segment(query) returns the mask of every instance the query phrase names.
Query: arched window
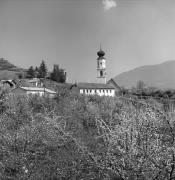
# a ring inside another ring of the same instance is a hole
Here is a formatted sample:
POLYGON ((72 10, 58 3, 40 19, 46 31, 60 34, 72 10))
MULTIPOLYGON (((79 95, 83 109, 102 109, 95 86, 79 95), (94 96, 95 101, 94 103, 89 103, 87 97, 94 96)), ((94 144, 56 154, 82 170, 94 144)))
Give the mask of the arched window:
POLYGON ((103 71, 100 71, 100 77, 103 77, 103 71))

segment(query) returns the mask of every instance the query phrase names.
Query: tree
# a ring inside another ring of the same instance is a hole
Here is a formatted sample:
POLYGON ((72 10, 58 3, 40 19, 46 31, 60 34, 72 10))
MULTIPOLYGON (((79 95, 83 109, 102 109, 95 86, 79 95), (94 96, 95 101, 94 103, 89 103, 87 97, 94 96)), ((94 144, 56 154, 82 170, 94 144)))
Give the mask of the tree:
POLYGON ((38 71, 39 71, 38 76, 40 78, 45 78, 47 74, 47 67, 43 59, 41 63, 38 71))
POLYGON ((33 68, 33 66, 30 66, 27 72, 27 77, 30 78, 34 78, 35 74, 35 72, 33 68))
POLYGON ((145 87, 145 83, 141 80, 140 79, 137 83, 136 88, 139 90, 143 90, 145 87))
POLYGON ((35 77, 39 77, 39 69, 36 65, 35 70, 35 77))
POLYGON ((50 76, 50 79, 54 81, 64 83, 66 79, 66 77, 65 73, 63 69, 59 69, 59 65, 57 65, 55 64, 53 68, 53 70, 50 76))

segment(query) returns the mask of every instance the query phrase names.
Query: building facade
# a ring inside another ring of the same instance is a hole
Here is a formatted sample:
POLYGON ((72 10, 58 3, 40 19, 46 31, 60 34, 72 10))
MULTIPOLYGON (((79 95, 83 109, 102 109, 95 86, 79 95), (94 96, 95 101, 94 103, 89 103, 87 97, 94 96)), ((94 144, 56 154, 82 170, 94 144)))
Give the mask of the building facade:
POLYGON ((115 95, 115 88, 112 86, 108 84, 94 83, 77 83, 79 84, 74 84, 71 89, 75 92, 86 95, 92 95, 107 96, 114 97, 115 95))
POLYGON ((100 44, 100 49, 97 53, 98 56, 97 61, 97 74, 98 82, 101 83, 107 84, 106 83, 106 77, 107 79, 106 75, 107 77, 106 68, 106 58, 103 56, 105 56, 105 52, 101 49, 101 45, 100 44))
POLYGON ((113 97, 116 95, 116 92, 120 91, 120 88, 112 78, 107 84, 106 62, 105 53, 101 48, 101 46, 100 45, 100 49, 97 53, 98 56, 97 61, 97 75, 98 83, 75 83, 71 88, 73 91, 81 94, 90 95, 108 96, 113 97))
POLYGON ((11 90, 11 94, 20 95, 34 95, 43 96, 54 97, 56 94, 56 92, 46 88, 40 87, 17 87, 11 90))

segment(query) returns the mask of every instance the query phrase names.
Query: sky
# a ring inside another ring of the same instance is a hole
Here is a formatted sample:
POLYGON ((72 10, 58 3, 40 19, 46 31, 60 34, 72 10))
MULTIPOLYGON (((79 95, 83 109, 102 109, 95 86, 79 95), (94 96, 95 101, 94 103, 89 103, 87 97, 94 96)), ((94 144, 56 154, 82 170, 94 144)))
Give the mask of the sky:
POLYGON ((68 77, 68 82, 95 82, 97 78, 96 67, 97 52, 102 43, 102 49, 106 52, 107 74, 108 80, 121 73, 142 65, 157 64, 169 60, 175 59, 175 0, 0 0, 0 56, 6 59, 15 65, 24 68, 31 66, 39 66, 42 60, 44 60, 49 70, 52 70, 54 64, 59 64, 61 68, 66 70, 68 77))

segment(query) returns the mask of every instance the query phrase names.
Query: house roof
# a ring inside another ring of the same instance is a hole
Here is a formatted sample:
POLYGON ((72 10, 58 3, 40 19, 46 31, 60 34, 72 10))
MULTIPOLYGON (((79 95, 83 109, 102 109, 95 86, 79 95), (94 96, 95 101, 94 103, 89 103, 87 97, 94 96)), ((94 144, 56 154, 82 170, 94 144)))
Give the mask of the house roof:
POLYGON ((41 80, 37 78, 34 78, 28 81, 30 83, 40 82, 41 80))
POLYGON ((19 79, 21 80, 17 80, 16 83, 18 87, 35 87, 33 84, 28 81, 28 79, 19 79))
POLYGON ((107 84, 95 83, 79 83, 74 85, 76 86, 80 89, 116 89, 111 85, 107 84))
POLYGON ((7 83, 12 87, 16 85, 17 84, 13 81, 15 80, 2 80, 0 81, 4 84, 7 83))
POLYGON ((25 90, 28 91, 43 91, 47 92, 51 94, 56 94, 56 92, 46 88, 40 87, 20 87, 20 88, 25 90))

